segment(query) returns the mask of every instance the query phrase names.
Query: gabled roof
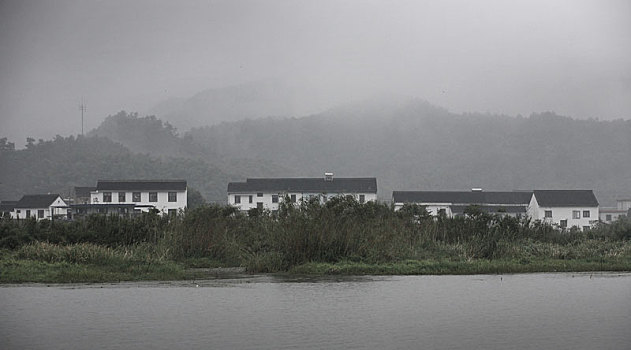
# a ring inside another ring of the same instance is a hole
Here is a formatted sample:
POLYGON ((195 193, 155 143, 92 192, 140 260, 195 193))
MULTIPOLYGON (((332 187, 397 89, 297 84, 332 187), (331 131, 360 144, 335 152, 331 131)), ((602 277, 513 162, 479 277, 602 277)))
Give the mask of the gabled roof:
POLYGON ((12 211, 15 207, 15 205, 19 202, 17 201, 0 201, 0 212, 5 212, 12 211))
POLYGON ((38 194, 36 195, 25 195, 16 203, 15 208, 46 208, 50 206, 56 199, 60 197, 60 194, 38 194))
POLYGON ((597 207, 599 204, 592 190, 535 190, 534 195, 539 206, 544 207, 597 207))
POLYGON ((96 187, 92 186, 75 186, 74 189, 74 193, 76 197, 88 197, 90 196, 90 192, 96 190, 96 187))
POLYGON ((230 182, 228 185, 228 193, 235 193, 274 192, 300 192, 323 193, 377 193, 377 180, 374 178, 337 178, 327 181, 323 178, 256 178, 252 179, 248 178, 245 182, 230 182))
POLYGON ((469 191, 393 191, 393 201, 396 203, 435 203, 458 204, 493 204, 516 205, 528 205, 532 196, 532 192, 524 191, 501 192, 469 191))
POLYGON ((187 186, 186 180, 98 180, 96 188, 97 191, 115 191, 119 190, 124 191, 141 191, 145 190, 168 191, 168 190, 175 191, 182 191, 186 190, 187 186))

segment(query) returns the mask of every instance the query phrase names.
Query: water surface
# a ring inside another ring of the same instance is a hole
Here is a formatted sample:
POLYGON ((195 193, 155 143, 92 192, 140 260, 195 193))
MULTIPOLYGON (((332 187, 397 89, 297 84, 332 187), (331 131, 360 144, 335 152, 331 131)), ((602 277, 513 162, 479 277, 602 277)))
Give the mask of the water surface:
POLYGON ((596 274, 542 274, 454 276, 416 276, 313 278, 261 276, 247 276, 201 281, 44 286, 40 285, 3 286, 0 290, 0 343, 4 349, 56 349, 89 348, 112 349, 145 348, 273 349, 292 348, 319 349, 408 349, 429 348, 468 349, 476 348, 527 349, 631 349, 631 274, 596 274))

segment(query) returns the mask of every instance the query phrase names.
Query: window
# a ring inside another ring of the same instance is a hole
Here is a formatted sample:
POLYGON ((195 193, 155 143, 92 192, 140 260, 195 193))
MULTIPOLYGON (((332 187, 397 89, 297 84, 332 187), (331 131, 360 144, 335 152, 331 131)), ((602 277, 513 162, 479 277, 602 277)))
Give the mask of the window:
POLYGON ((591 229, 591 227, 589 226, 583 226, 583 231, 587 231, 591 229))
POLYGON ((365 202, 365 195, 361 194, 360 196, 359 194, 359 203, 363 203, 362 204, 365 202))
POLYGON ((566 228, 567 226, 567 220, 560 220, 560 225, 558 225, 562 228, 566 228))
POLYGON ((26 210, 26 217, 29 218, 31 213, 31 211, 30 210, 26 210))
POLYGON ((38 210, 38 218, 44 218, 44 210, 40 210, 42 209, 38 210))
POLYGON ((262 210, 263 210, 263 203, 261 202, 257 202, 257 209, 262 210))
POLYGON ((253 196, 251 195, 249 195, 249 203, 253 203, 253 196))
POLYGON ((584 210, 583 213, 583 217, 585 218, 589 218, 590 216, 590 211, 588 210, 584 210))
POLYGON ((294 203, 296 202, 296 195, 294 194, 292 194, 290 198, 291 198, 291 202, 294 203))
POLYGON ((177 202, 177 192, 168 192, 168 202, 177 202))
POLYGON ((112 202, 112 193, 110 192, 103 192, 103 202, 112 202))
POLYGON ((177 214, 177 209, 168 209, 168 215, 172 217, 175 217, 177 214))
POLYGON ((257 193, 257 197, 263 197, 263 193, 257 193))
POLYGON ((149 192, 149 202, 157 202, 157 192, 149 192))
POLYGON ((606 221, 611 221, 612 219, 612 215, 610 214, 606 214, 606 221))
POLYGON ((135 202, 141 202, 141 192, 133 192, 132 195, 132 201, 135 202))
POLYGON ((439 214, 437 215, 446 215, 446 209, 442 208, 444 209, 439 209, 437 213, 439 214))
POLYGON ((126 202, 126 193, 124 192, 119 192, 118 195, 118 200, 121 204, 122 203, 126 202))
POLYGON ((277 194, 273 194, 275 195, 272 195, 272 203, 278 203, 279 197, 277 194))
POLYGON ((234 203, 236 204, 240 204, 241 202, 241 196, 239 195, 235 195, 234 198, 234 203))
POLYGON ((552 218, 552 210, 546 210, 544 215, 546 219, 547 218, 552 218))
POLYGON ((581 218, 580 214, 581 214, 579 210, 574 210, 572 213, 572 218, 575 219, 579 219, 581 218))

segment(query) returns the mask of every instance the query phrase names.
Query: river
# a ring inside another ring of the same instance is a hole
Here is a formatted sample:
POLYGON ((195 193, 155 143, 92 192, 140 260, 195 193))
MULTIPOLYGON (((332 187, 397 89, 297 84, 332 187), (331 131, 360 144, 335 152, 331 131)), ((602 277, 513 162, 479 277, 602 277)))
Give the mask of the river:
POLYGON ((78 285, 10 285, 0 287, 0 348, 7 349, 121 349, 140 348, 163 349, 197 348, 214 349, 559 349, 631 349, 631 273, 560 273, 543 274, 448 276, 327 277, 321 278, 240 275, 204 281, 160 282, 78 285))

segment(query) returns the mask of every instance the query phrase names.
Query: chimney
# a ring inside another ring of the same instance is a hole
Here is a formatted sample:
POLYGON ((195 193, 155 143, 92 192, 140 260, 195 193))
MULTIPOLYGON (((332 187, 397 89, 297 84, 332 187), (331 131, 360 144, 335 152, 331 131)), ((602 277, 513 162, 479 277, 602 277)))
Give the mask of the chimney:
POLYGON ((333 181, 333 175, 335 175, 331 172, 325 172, 324 175, 324 181, 329 181, 327 182, 333 181))
POLYGON ((473 188, 472 187, 471 192, 481 192, 483 191, 482 188, 473 188))

